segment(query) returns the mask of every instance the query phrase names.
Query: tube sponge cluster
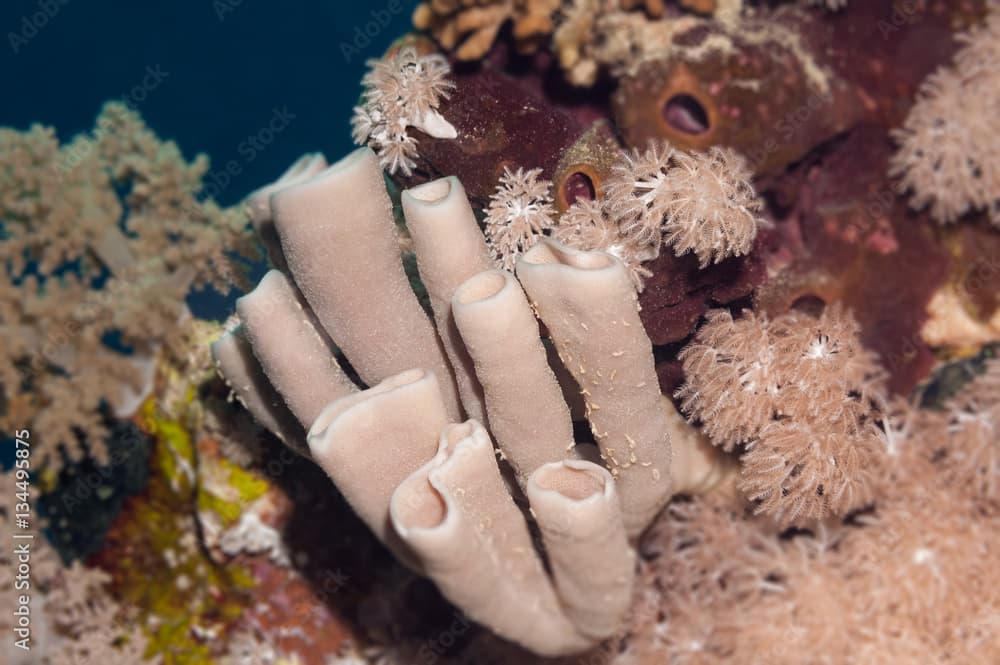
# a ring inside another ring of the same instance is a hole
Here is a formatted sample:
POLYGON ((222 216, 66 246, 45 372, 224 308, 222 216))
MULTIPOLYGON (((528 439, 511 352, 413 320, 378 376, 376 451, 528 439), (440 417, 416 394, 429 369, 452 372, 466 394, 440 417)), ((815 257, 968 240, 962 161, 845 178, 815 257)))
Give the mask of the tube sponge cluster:
POLYGON ((609 253, 579 251, 544 238, 517 259, 514 273, 495 269, 461 182, 452 176, 403 191, 402 202, 419 269, 434 315, 430 320, 409 287, 401 264, 391 206, 376 153, 364 147, 329 167, 318 156, 306 156, 277 181, 249 198, 253 216, 276 266, 237 306, 239 324, 213 346, 217 366, 242 402, 289 445, 312 458, 326 471, 358 515, 403 563, 433 579, 449 601, 495 633, 545 656, 579 652, 620 630, 630 600, 635 567, 632 544, 678 488, 696 485, 712 472, 710 460, 685 450, 700 445, 698 436, 681 436, 680 477, 672 476, 671 430, 690 430, 660 395, 650 343, 639 320, 636 294, 624 265, 609 253), (576 444, 569 402, 581 397, 597 449, 592 455, 576 444), (516 499, 527 500, 541 535, 542 550, 537 549, 516 499), (554 363, 540 335, 536 313, 544 323, 559 361, 554 363), (363 384, 356 385, 336 360, 339 354, 363 384), (501 468, 510 468, 515 486, 505 483, 501 468))

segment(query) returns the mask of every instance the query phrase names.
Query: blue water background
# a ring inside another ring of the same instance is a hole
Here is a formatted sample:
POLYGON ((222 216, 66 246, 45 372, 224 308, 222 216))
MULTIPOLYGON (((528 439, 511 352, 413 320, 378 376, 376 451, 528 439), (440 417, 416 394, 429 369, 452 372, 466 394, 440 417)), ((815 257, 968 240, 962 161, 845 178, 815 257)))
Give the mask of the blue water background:
POLYGON ((177 0, 158 2, 91 0, 4 0, 0 5, 0 125, 25 128, 36 121, 57 127, 61 138, 89 129, 104 100, 127 98, 160 137, 175 139, 188 157, 202 151, 211 156, 215 172, 232 159, 242 170, 216 197, 225 204, 236 202, 248 191, 274 177, 299 154, 320 149, 333 159, 351 148, 348 120, 359 93, 365 60, 380 55, 392 41, 408 29, 415 0, 378 0, 352 3, 318 0, 283 3, 261 0, 177 0), (247 139, 268 125, 277 108, 295 116, 264 150, 246 150, 247 139), (159 80, 145 92, 144 83, 159 80), (18 36, 35 33, 23 43, 18 36))

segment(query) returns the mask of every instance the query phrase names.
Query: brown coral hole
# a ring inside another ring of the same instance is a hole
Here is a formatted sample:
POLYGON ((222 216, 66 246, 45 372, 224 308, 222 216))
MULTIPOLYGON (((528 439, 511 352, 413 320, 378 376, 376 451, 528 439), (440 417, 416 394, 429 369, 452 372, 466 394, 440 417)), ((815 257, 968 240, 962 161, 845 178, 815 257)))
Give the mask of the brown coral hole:
POLYGON ((694 97, 687 94, 677 94, 665 101, 662 107, 662 114, 665 123, 674 129, 681 132, 694 135, 702 134, 710 129, 708 114, 703 105, 694 97))
POLYGON ((557 180, 555 190, 556 203, 560 211, 564 211, 579 200, 595 200, 602 181, 600 174, 591 166, 587 164, 575 164, 567 168, 557 180))
POLYGON ((659 134, 671 143, 682 149, 704 149, 712 145, 720 121, 719 112, 714 99, 702 89, 698 80, 687 67, 681 66, 675 70, 675 75, 667 79, 655 107, 659 110, 659 134))
POLYGON ((791 305, 790 309, 806 313, 814 317, 818 318, 825 308, 828 303, 822 297, 811 293, 807 293, 797 297, 791 305))

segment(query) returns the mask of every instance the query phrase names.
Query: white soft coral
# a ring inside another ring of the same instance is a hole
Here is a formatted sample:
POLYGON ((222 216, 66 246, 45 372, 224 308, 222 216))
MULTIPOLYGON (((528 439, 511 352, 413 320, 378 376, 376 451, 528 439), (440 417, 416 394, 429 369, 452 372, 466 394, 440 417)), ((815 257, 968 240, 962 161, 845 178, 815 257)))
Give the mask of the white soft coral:
POLYGON ((672 197, 672 187, 669 177, 670 172, 683 161, 691 158, 687 154, 664 143, 659 145, 653 144, 644 152, 637 151, 625 153, 620 161, 613 166, 611 174, 602 189, 607 211, 626 235, 640 242, 659 243, 663 223, 668 213, 672 197))
POLYGON ((750 252, 762 221, 758 215, 762 205, 750 183, 750 173, 746 161, 732 149, 713 147, 704 153, 686 153, 664 143, 651 145, 646 151, 623 152, 596 200, 578 199, 555 223, 549 182, 537 180, 541 169, 511 171, 507 169, 491 200, 486 218, 486 235, 500 266, 511 270, 518 256, 545 234, 582 251, 606 251, 624 262, 638 291, 643 289, 643 279, 652 274, 641 263, 657 258, 662 244, 670 245, 678 256, 692 251, 698 257, 701 267, 750 252))
POLYGON ((944 67, 931 74, 920 88, 917 100, 901 128, 892 133, 900 148, 891 160, 890 175, 899 178, 903 190, 912 191, 911 206, 916 209, 928 208, 932 217, 940 223, 950 223, 973 210, 987 210, 994 225, 1000 226, 1000 117, 996 110, 1000 107, 1000 24, 1000 5, 994 4, 986 24, 957 38, 966 45, 956 54, 954 65, 944 67))
POLYGON ((993 359, 988 363, 986 372, 967 385, 964 390, 946 404, 948 410, 944 435, 951 445, 945 464, 956 483, 965 485, 977 496, 989 501, 1000 502, 1000 360, 993 359))
POLYGON ((642 266, 642 262, 656 258, 657 252, 655 245, 629 236, 609 217, 600 201, 580 198, 561 217, 552 235, 558 240, 572 247, 585 251, 604 251, 618 258, 625 266, 636 289, 641 292, 644 285, 642 281, 653 273, 642 266))
POLYGON ((758 216, 761 204, 749 181, 751 175, 745 159, 729 148, 713 147, 703 153, 686 153, 665 144, 651 145, 646 151, 629 153, 615 166, 603 189, 606 209, 625 235, 637 242, 659 246, 661 241, 672 247, 676 255, 694 252, 702 267, 728 257, 746 254, 751 248, 761 222, 758 216))
POLYGON ((517 258, 531 247, 553 227, 555 214, 551 193, 551 182, 537 179, 543 170, 537 168, 526 171, 519 167, 515 172, 506 167, 487 210, 485 232, 488 244, 498 265, 507 270, 513 270, 517 258))
POLYGON ((735 320, 726 309, 708 312, 707 321, 680 355, 687 381, 677 393, 683 411, 703 424, 703 432, 727 451, 743 445, 741 489, 757 504, 757 512, 769 513, 782 525, 820 519, 830 513, 843 515, 871 499, 872 480, 869 469, 878 451, 882 434, 875 424, 882 416, 878 406, 885 404, 884 389, 885 374, 874 355, 860 344, 859 327, 851 314, 835 303, 816 318, 794 310, 769 321, 750 312, 735 320))
POLYGON ((663 226, 664 242, 672 247, 678 256, 691 251, 698 256, 701 268, 729 257, 747 254, 751 249, 761 222, 758 214, 762 206, 750 182, 750 172, 745 160, 731 149, 714 146, 706 152, 687 155, 671 173, 671 195, 667 203, 667 218, 663 226))
POLYGON ((391 175, 400 172, 408 176, 416 166, 417 140, 407 132, 411 126, 435 138, 450 139, 457 138, 457 131, 438 111, 440 103, 449 96, 455 84, 449 79, 450 68, 444 57, 439 54, 420 56, 413 47, 405 47, 384 59, 369 61, 369 70, 362 81, 364 88, 361 104, 355 108, 352 120, 353 137, 356 144, 371 146, 378 154, 382 165, 391 175))

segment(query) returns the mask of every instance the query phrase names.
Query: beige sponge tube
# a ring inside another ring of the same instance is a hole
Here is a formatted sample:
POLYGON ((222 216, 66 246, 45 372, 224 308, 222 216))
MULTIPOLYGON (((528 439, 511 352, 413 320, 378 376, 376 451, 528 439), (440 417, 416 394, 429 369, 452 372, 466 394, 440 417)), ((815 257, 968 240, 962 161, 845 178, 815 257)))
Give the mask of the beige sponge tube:
POLYGON ((281 272, 272 269, 262 279, 254 290, 237 300, 236 308, 254 352, 274 388, 283 396, 285 402, 305 428, 309 428, 319 414, 329 403, 357 391, 356 387, 341 369, 332 350, 323 336, 315 327, 295 288, 281 272))
POLYGON ((635 554, 627 539, 614 480, 605 468, 583 460, 568 460, 544 465, 533 473, 527 486, 527 495, 541 533, 562 606, 579 631, 588 637, 598 641, 610 637, 621 629, 631 603, 635 571, 635 554))
POLYGON ((370 386, 406 369, 423 368, 436 373, 450 415, 457 420, 462 413, 452 372, 434 328, 413 294, 401 263, 391 205, 376 156, 370 149, 362 147, 307 181, 276 191, 271 198, 271 207, 284 255, 294 280, 317 318, 366 384, 370 386))
POLYGON ((458 179, 453 176, 432 181, 403 192, 401 199, 407 226, 411 236, 421 279, 428 293, 438 331, 454 372, 459 392, 467 417, 486 423, 482 389, 476 378, 471 360, 458 334, 452 314, 452 296, 459 285, 476 274, 492 267, 489 251, 475 218, 464 189, 458 179))
POLYGON ((669 397, 663 395, 662 400, 664 412, 670 428, 671 444, 673 455, 671 466, 672 486, 673 494, 699 495, 722 492, 729 496, 737 497, 736 485, 739 477, 740 466, 738 457, 726 453, 720 448, 712 444, 711 440, 699 429, 689 424, 684 416, 680 414, 669 397))
POLYGON ((570 457, 574 446, 571 416, 556 378, 547 361, 547 354, 539 336, 539 327, 525 295, 511 273, 495 269, 480 273, 462 284, 455 293, 452 303, 455 320, 465 345, 474 362, 476 374, 483 387, 490 429, 506 460, 511 464, 523 489, 530 474, 541 465, 570 457))
POLYGON ((280 395, 273 388, 253 352, 241 326, 225 333, 216 341, 211 344, 211 351, 217 371, 230 387, 233 396, 247 409, 257 422, 267 429, 294 451, 304 456, 309 456, 305 438, 306 431, 290 411, 280 395))
POLYGON ((389 502, 393 492, 401 482, 437 454, 439 434, 449 421, 435 375, 427 370, 415 369, 395 375, 368 389, 337 400, 323 410, 308 433, 307 441, 313 457, 329 476, 357 514, 381 540, 392 547, 394 543, 389 525, 389 502))
POLYGON ((252 226, 267 251, 272 264, 283 269, 285 264, 281 251, 280 242, 275 231, 269 197, 276 191, 311 178, 328 166, 325 157, 320 153, 307 153, 298 158, 277 180, 251 193, 247 198, 247 206, 252 226))
POLYGON ((542 656, 556 656, 579 652, 594 643, 578 632, 564 613, 532 543, 526 523, 507 490, 496 463, 490 437, 477 421, 449 426, 443 433, 438 456, 403 482, 393 496, 390 509, 393 526, 420 561, 425 572, 435 581, 444 596, 474 621, 542 656))
POLYGON ((603 252, 582 252, 545 238, 524 254, 517 263, 517 274, 542 321, 546 324, 563 364, 572 372, 586 401, 588 418, 603 459, 617 482, 627 533, 634 538, 646 527, 671 497, 671 448, 668 425, 662 406, 651 343, 639 319, 636 293, 623 265, 615 257, 603 252))

